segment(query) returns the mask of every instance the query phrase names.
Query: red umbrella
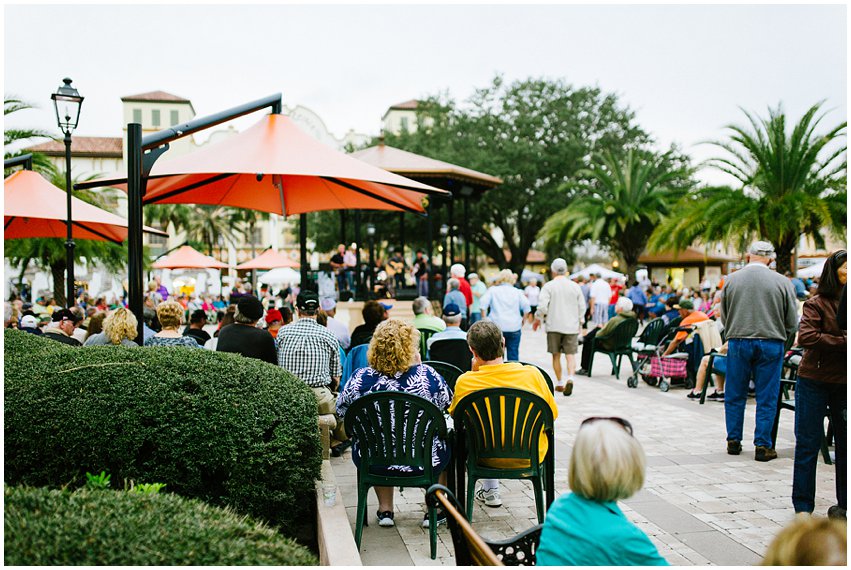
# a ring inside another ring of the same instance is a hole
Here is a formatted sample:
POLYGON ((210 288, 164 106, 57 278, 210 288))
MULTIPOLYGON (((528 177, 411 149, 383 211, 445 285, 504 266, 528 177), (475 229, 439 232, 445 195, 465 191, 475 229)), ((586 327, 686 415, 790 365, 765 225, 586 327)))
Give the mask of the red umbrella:
POLYGON ((299 264, 291 260, 287 255, 272 249, 268 249, 258 256, 251 260, 238 265, 236 269, 271 269, 283 267, 300 268, 299 264))
MULTIPOLYGON (((66 192, 47 181, 38 173, 28 170, 19 170, 4 180, 4 239, 29 238, 66 238, 66 223, 67 217, 66 192)), ((84 239, 108 241, 120 244, 127 238, 128 231, 126 219, 72 196, 72 235, 74 239, 84 239)), ((169 234, 144 226, 145 232, 165 236, 169 234)))
MULTIPOLYGON (((187 203, 230 206, 257 210, 284 215, 298 214, 323 210, 354 209, 401 210, 413 212, 425 212, 422 200, 426 194, 448 196, 449 192, 377 168, 327 146, 301 131, 289 117, 277 113, 266 116, 246 131, 203 149, 170 159, 155 162, 147 182, 144 203, 187 203)), ((126 187, 126 176, 120 175, 84 183, 78 187, 110 186, 126 187)))
POLYGON ((225 263, 221 262, 212 257, 204 255, 188 245, 184 245, 164 258, 153 263, 152 267, 158 269, 223 269, 229 266, 225 263))

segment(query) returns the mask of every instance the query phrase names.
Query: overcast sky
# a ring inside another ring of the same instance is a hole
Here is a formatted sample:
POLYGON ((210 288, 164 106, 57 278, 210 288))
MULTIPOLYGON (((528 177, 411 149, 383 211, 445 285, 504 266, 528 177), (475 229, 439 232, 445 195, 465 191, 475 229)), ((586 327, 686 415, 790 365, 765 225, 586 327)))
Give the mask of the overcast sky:
MULTIPOLYGON (((39 110, 19 113, 15 123, 57 131, 50 95, 68 75, 85 99, 77 135, 120 136, 122 125, 120 97, 159 89, 191 99, 199 117, 279 91, 286 106, 303 105, 315 111, 338 138, 349 130, 377 135, 382 115, 391 104, 446 90, 460 101, 501 73, 509 80, 533 77, 562 78, 576 86, 597 85, 636 111, 639 123, 663 145, 676 141, 698 160, 713 152, 697 142, 722 137, 724 124, 744 121, 738 106, 761 113, 781 102, 794 118, 822 98, 830 111, 824 127, 846 120, 846 7, 842 5, 662 6, 497 5, 249 6, 109 6, 5 6, 5 93, 17 95, 40 106, 39 110)), ((236 124, 240 129, 257 120, 251 117, 236 124)))

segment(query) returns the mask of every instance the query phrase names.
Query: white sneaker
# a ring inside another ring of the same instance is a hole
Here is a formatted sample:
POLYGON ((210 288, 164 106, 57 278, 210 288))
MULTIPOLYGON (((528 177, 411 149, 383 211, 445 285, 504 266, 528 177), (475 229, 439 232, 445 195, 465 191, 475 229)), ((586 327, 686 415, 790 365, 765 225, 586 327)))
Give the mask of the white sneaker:
POLYGON ((475 492, 475 498, 489 507, 496 508, 503 505, 498 489, 485 490, 483 487, 479 487, 475 492))

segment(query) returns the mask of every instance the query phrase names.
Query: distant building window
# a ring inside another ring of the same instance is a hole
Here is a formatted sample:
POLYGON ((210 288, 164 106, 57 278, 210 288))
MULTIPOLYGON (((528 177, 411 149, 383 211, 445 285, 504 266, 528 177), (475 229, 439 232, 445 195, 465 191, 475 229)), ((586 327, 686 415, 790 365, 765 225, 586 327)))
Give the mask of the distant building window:
POLYGON ((400 121, 401 130, 407 132, 408 130, 409 121, 407 117, 402 117, 400 121))
POLYGON ((133 109, 132 114, 133 117, 132 122, 141 124, 142 122, 142 110, 140 109, 133 109))
POLYGON ((152 125, 155 127, 159 127, 161 124, 161 115, 159 110, 152 110, 152 125))
POLYGON ((171 110, 170 113, 170 126, 178 125, 179 121, 179 112, 176 110, 171 110))
MULTIPOLYGON (((162 236, 154 234, 148 234, 149 241, 149 245, 165 245, 167 242, 167 236, 162 236)), ((161 228, 154 226, 156 229, 160 229, 161 231, 165 231, 165 228, 161 228)))

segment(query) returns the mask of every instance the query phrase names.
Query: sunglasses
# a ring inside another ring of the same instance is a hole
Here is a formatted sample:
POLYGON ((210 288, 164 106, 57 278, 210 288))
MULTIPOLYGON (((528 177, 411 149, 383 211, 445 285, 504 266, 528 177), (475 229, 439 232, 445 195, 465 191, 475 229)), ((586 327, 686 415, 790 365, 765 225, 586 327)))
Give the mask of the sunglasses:
POLYGON ((580 429, 586 425, 598 421, 611 421, 617 423, 625 429, 629 435, 633 436, 633 428, 630 422, 622 418, 618 417, 590 417, 582 421, 580 425, 580 429))

